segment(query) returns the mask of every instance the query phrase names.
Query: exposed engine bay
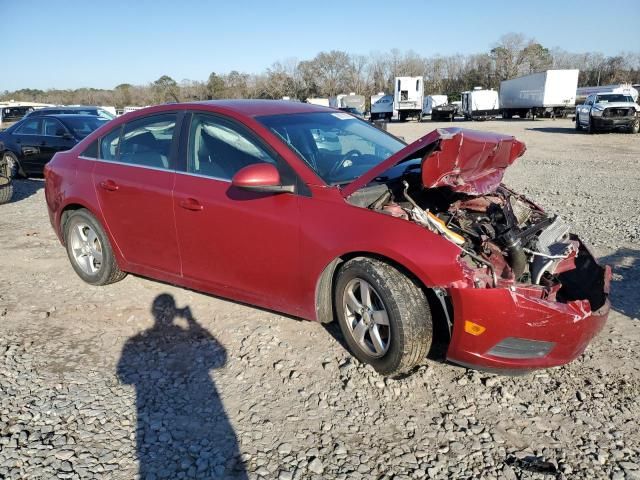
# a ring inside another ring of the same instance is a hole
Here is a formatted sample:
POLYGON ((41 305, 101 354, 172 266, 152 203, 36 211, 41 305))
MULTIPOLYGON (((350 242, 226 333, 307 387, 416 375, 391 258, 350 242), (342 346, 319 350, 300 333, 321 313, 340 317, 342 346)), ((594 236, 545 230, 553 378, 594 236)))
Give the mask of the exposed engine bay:
POLYGON ((476 196, 454 191, 450 187, 423 188, 418 173, 409 169, 401 178, 382 184, 374 184, 358 191, 348 199, 351 203, 418 224, 460 247, 463 267, 468 271, 476 288, 510 287, 529 288, 534 295, 548 300, 564 302, 577 299, 588 299, 594 311, 605 303, 605 297, 597 292, 602 292, 601 269, 579 239, 570 233, 570 226, 559 216, 547 213, 532 202, 501 184, 492 193, 476 196))

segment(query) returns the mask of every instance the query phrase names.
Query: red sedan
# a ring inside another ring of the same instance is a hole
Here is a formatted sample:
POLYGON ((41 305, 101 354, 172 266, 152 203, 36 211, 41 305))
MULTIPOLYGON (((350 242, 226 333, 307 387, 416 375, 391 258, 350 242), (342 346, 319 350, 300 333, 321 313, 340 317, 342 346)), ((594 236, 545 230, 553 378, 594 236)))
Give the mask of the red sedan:
POLYGON ((565 222, 500 183, 505 169, 526 151, 524 145, 512 137, 457 129, 436 130, 409 145, 350 114, 316 106, 284 101, 221 101, 157 106, 127 114, 105 125, 67 152, 58 153, 46 167, 46 196, 51 222, 80 278, 93 285, 103 285, 120 280, 130 272, 312 320, 330 322, 336 317, 352 353, 387 376, 407 372, 424 360, 432 341, 434 325, 441 321, 449 335, 447 359, 463 365, 503 371, 528 370, 565 364, 580 355, 607 319, 610 269, 601 266, 565 222))

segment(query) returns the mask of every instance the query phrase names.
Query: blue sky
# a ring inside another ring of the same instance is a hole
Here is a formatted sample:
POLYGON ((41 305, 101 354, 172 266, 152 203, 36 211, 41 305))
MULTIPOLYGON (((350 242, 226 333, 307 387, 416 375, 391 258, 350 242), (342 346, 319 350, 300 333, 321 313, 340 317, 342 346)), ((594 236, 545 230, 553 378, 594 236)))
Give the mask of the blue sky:
POLYGON ((0 44, 0 91, 22 88, 75 88, 84 86, 111 88, 120 83, 144 84, 167 74, 179 81, 183 79, 205 80, 211 72, 225 73, 234 70, 259 73, 275 61, 289 58, 308 59, 320 51, 335 49, 362 54, 394 48, 413 51, 425 55, 486 52, 502 34, 513 31, 534 37, 546 47, 559 47, 573 52, 600 51, 606 55, 640 50, 640 6, 637 0, 602 1, 463 1, 336 1, 306 2, 299 0, 244 1, 164 0, 114 0, 104 1, 76 0, 0 0, 0 17, 4 32, 0 44), (589 12, 613 12, 616 20, 585 25, 589 12))

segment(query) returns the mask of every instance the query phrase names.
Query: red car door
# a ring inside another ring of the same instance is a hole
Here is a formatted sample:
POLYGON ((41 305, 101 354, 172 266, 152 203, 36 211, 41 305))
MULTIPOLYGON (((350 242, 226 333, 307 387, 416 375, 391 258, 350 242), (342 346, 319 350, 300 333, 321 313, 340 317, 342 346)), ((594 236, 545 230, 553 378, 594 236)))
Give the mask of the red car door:
POLYGON ((176 123, 176 113, 148 116, 128 123, 105 135, 101 140, 99 158, 93 171, 93 179, 103 217, 122 254, 127 261, 137 265, 179 275, 180 265, 173 213, 173 187, 176 175, 170 159, 176 123))
POLYGON ((299 287, 299 221, 298 198, 295 194, 271 194, 242 191, 231 186, 231 178, 236 171, 249 164, 260 162, 276 162, 275 158, 261 142, 242 126, 222 117, 195 113, 191 122, 188 138, 188 147, 182 150, 186 160, 186 172, 176 174, 174 193, 174 208, 184 277, 212 286, 215 290, 245 301, 254 301, 262 305, 294 313, 297 307, 292 306, 299 287))

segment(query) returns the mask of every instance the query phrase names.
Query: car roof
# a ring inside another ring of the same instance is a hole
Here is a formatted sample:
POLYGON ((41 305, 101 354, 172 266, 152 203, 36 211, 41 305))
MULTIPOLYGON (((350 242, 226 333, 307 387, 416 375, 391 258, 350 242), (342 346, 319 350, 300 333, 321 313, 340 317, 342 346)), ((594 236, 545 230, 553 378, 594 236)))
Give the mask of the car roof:
POLYGON ((52 107, 45 107, 37 109, 36 111, 58 110, 74 110, 85 109, 83 110, 90 109, 96 109, 100 107, 94 106, 62 106, 54 107, 56 106, 52 107))
MULTIPOLYGON (((94 115, 84 114, 49 114, 45 115, 41 115, 40 118, 55 118, 63 121, 76 118, 83 119, 90 119, 94 120, 96 119, 100 120, 101 118, 94 115)), ((108 119, 103 119, 106 120, 108 119)))
MULTIPOLYGON (((266 100, 244 99, 242 100, 213 100, 201 102, 191 102, 191 105, 209 105, 236 112, 242 115, 249 116, 288 114, 322 112, 334 111, 326 107, 300 102, 285 100, 266 100)), ((177 104, 181 106, 186 104, 177 104)))

